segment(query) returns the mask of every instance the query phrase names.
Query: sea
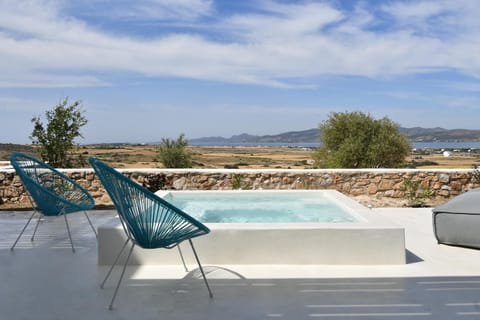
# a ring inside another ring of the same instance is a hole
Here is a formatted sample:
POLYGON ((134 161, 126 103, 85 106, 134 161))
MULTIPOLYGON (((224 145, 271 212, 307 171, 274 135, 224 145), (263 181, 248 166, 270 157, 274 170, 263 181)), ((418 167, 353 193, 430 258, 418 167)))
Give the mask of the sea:
MULTIPOLYGON (((316 148, 321 145, 318 143, 301 143, 303 142, 295 143, 288 143, 276 142, 272 143, 260 142, 239 142, 233 143, 229 142, 223 143, 224 142, 216 143, 197 143, 193 142, 189 145, 196 146, 210 146, 233 147, 276 147, 299 148, 316 148)), ((413 142, 412 147, 416 149, 436 149, 453 150, 457 149, 461 150, 468 149, 480 149, 480 142, 413 142)))

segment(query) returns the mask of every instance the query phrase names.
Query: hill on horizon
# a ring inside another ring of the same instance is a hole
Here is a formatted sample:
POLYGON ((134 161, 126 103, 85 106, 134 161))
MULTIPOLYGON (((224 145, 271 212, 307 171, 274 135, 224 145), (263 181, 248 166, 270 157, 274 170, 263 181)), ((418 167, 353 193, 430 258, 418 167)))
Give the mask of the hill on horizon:
MULTIPOLYGON (((210 143, 214 144, 237 143, 315 143, 320 141, 321 131, 317 128, 298 131, 291 131, 273 135, 253 135, 245 133, 232 136, 228 138, 218 136, 214 137, 206 137, 189 139, 190 144, 206 144, 210 143)), ((412 142, 467 142, 480 141, 480 130, 460 129, 446 129, 438 127, 434 128, 424 128, 420 127, 406 128, 401 127, 400 132, 404 134, 412 142)))

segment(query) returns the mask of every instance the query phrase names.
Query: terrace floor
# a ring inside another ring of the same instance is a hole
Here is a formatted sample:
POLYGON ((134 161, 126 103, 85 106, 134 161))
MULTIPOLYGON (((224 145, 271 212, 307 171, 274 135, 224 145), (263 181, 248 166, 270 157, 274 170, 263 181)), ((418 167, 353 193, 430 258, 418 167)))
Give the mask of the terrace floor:
MULTIPOLYGON (((201 319, 411 319, 480 319, 480 251, 437 244, 432 230, 430 209, 384 208, 373 210, 397 225, 405 227, 409 262, 405 265, 387 266, 335 266, 331 265, 309 266, 204 266, 215 297, 211 301, 197 270, 193 265, 187 274, 181 266, 157 267, 129 267, 115 304, 113 311, 107 309, 118 275, 114 274, 103 290, 98 286, 108 268, 97 266, 97 249, 96 240, 83 214, 68 215, 76 250, 75 254, 71 251, 63 219, 42 221, 34 243, 29 241, 33 228, 29 228, 13 253, 9 248, 29 216, 29 212, 0 212, 0 319, 201 319)), ((90 211, 95 226, 115 218, 115 211, 90 211)))

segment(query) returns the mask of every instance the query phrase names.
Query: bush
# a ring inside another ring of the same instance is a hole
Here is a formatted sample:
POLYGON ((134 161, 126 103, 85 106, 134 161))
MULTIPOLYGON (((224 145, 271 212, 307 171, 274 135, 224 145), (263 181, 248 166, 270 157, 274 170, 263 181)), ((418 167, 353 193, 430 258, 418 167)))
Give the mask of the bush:
POLYGON ((80 101, 76 101, 67 107, 68 99, 67 97, 51 110, 45 112, 47 122, 46 127, 42 122, 40 117, 35 117, 30 121, 35 125, 30 137, 34 146, 38 147, 38 152, 43 161, 48 162, 51 166, 67 168, 77 165, 82 165, 86 163, 84 158, 80 157, 76 159, 72 159, 72 152, 77 146, 74 142, 75 138, 82 137, 80 129, 87 124, 87 120, 84 116, 80 101))
POLYGON ((435 166, 440 164, 437 162, 428 160, 418 161, 413 160, 408 167, 411 168, 415 168, 423 166, 435 166))
POLYGON ((404 179, 403 185, 401 189, 405 194, 408 201, 408 206, 413 207, 425 207, 426 199, 430 199, 432 197, 433 193, 432 189, 428 186, 424 187, 420 181, 415 181, 409 178, 404 179))
POLYGON ((239 174, 233 174, 231 179, 232 189, 236 190, 241 189, 242 185, 242 180, 243 180, 241 175, 239 174))
POLYGON ((162 138, 162 142, 158 148, 158 153, 157 160, 163 163, 164 167, 169 168, 192 168, 192 162, 190 153, 187 152, 186 148, 188 145, 188 141, 184 139, 184 134, 181 134, 176 140, 172 140, 167 138, 162 138))
POLYGON ((410 152, 410 144, 406 137, 399 132, 399 126, 386 117, 379 120, 373 118, 369 115, 361 112, 346 112, 344 113, 332 113, 328 119, 320 125, 322 139, 321 146, 314 155, 315 164, 319 167, 340 168, 368 168, 391 167, 399 167, 405 165, 405 158, 410 152))
POLYGON ((480 183, 480 168, 479 166, 474 164, 473 166, 472 164, 472 170, 471 181, 474 183, 480 183))

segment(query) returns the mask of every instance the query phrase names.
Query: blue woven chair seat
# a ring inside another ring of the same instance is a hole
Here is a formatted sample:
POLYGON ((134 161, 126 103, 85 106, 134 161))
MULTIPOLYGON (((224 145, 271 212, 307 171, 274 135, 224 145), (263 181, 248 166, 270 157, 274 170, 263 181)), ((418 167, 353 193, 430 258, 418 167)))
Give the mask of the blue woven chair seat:
POLYGON ((143 248, 160 248, 170 246, 188 239, 209 233, 209 229, 204 225, 178 208, 144 188, 132 180, 128 178, 99 160, 91 157, 89 160, 110 196, 121 218, 127 227, 129 234, 136 244, 143 248))
POLYGON ((96 158, 90 157, 89 161, 109 195, 118 212, 122 224, 126 233, 127 239, 101 286, 105 283, 128 242, 132 241, 132 245, 110 305, 111 309, 128 261, 136 244, 145 249, 168 248, 174 247, 183 241, 188 240, 193 250, 211 298, 212 294, 199 260, 192 243, 191 239, 211 232, 206 226, 178 208, 146 189, 96 158))
MULTIPOLYGON (((86 212, 85 211, 93 208, 95 204, 92 196, 82 187, 76 182, 64 174, 44 163, 30 156, 20 153, 14 153, 10 155, 11 163, 29 195, 33 199, 32 204, 35 211, 45 216, 58 216, 80 211, 84 211, 87 218, 94 232, 96 232, 86 212)), ((12 250, 33 216, 33 213, 14 244, 12 250)), ((71 241, 73 251, 74 252, 73 241, 71 241)), ((67 229, 69 231, 66 217, 67 229)), ((71 240, 70 232, 69 235, 71 240)))

